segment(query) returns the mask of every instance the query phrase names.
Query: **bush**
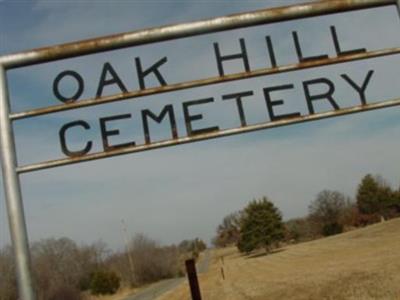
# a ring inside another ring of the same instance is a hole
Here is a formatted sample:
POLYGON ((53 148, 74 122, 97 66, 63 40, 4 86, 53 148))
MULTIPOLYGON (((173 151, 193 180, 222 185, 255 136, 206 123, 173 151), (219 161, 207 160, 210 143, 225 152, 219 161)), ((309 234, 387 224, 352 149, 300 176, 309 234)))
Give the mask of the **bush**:
POLYGON ((342 225, 338 223, 332 223, 330 224, 325 224, 322 229, 322 234, 325 236, 329 236, 341 233, 343 232, 343 225, 342 225))
POLYGON ((381 220, 381 216, 378 214, 364 214, 360 213, 357 217, 356 223, 354 224, 358 227, 361 227, 369 225, 380 222, 381 220))
POLYGON ((114 272, 110 271, 95 271, 92 275, 91 277, 90 286, 91 293, 95 295, 113 294, 119 289, 120 285, 120 279, 114 272))

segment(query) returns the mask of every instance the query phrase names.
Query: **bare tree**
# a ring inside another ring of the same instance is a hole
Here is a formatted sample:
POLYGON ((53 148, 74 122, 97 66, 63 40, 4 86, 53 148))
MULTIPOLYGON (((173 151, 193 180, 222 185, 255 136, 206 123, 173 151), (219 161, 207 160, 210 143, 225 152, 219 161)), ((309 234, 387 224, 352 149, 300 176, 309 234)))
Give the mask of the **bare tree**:
POLYGON ((16 284, 15 269, 14 260, 11 247, 6 247, 0 251, 0 300, 13 300, 17 299, 17 291, 16 284))
POLYGON ((180 272, 179 249, 175 246, 161 246, 155 241, 142 234, 137 234, 133 239, 130 246, 135 272, 135 277, 139 283, 144 283, 177 276, 180 272))
POLYGON ((346 206, 346 204, 349 200, 341 192, 328 190, 323 190, 318 194, 316 198, 309 206, 309 216, 314 225, 319 227, 322 234, 325 235, 330 235, 340 233, 343 229, 343 225, 340 221, 346 206))
POLYGON ((238 211, 225 216, 220 225, 218 225, 216 235, 213 240, 213 244, 218 247, 225 247, 229 245, 235 244, 238 242, 240 235, 240 220, 242 216, 242 212, 238 211))

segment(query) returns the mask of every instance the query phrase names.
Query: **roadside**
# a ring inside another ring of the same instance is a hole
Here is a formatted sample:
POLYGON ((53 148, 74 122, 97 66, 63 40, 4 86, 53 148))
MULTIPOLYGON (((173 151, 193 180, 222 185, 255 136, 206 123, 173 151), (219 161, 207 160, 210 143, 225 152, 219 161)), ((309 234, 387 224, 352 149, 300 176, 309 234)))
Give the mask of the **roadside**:
MULTIPOLYGON (((148 287, 138 292, 137 294, 131 295, 120 300, 154 300, 168 292, 173 290, 182 284, 186 282, 186 277, 179 277, 181 278, 176 278, 164 280, 151 285, 148 287)), ((211 254, 210 250, 206 250, 202 255, 197 266, 198 273, 202 273, 207 272, 209 267, 211 258, 211 254)))
POLYGON ((164 280, 154 284, 135 294, 123 299, 124 300, 149 300, 156 299, 156 298, 173 289, 180 285, 185 279, 182 277, 180 278, 176 278, 164 280))
MULTIPOLYGON (((173 300, 185 300, 189 299, 188 296, 190 292, 189 289, 189 285, 186 277, 184 281, 178 286, 161 295, 158 299, 157 297, 156 300, 161 300, 170 299, 172 294, 173 300)), ((197 270, 201 289, 201 283, 203 279, 202 278, 208 274, 210 266, 214 251, 210 250, 206 250, 197 265, 197 270)))

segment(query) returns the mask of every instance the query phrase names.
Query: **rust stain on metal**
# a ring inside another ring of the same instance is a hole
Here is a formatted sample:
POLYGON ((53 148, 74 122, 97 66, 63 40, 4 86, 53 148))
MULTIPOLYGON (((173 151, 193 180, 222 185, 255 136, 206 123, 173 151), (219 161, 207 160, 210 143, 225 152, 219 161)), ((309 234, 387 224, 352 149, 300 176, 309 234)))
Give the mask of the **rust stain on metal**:
POLYGON ((85 55, 151 43, 215 32, 283 21, 304 18, 321 15, 366 8, 397 4, 396 0, 333 0, 331 1, 321 1, 289 6, 267 9, 215 18, 214 19, 198 21, 153 28, 108 36, 48 47, 36 49, 24 52, 7 55, 0 57, 0 62, 5 68, 10 69, 62 59, 85 55))

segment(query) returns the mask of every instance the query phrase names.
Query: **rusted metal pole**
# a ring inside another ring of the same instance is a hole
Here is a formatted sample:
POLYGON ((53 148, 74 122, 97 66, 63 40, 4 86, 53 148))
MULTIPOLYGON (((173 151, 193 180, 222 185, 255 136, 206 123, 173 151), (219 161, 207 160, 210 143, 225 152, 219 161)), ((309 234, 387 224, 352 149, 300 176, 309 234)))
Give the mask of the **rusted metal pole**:
POLYGON ((19 177, 16 171, 17 165, 14 137, 11 121, 9 117, 9 108, 8 91, 6 77, 6 73, 4 67, 0 65, 0 140, 1 150, 0 152, 3 177, 3 182, 7 207, 8 217, 16 267, 17 279, 19 295, 19 299, 24 300, 34 300, 36 299, 33 287, 33 283, 31 270, 28 238, 26 226, 19 177))
POLYGON ((191 292, 192 300, 201 300, 201 294, 198 280, 196 268, 194 259, 190 259, 185 262, 187 274, 191 292))
POLYGON ((375 58, 392 55, 396 55, 400 54, 400 47, 393 48, 353 54, 331 58, 327 58, 299 63, 286 65, 273 68, 265 68, 242 73, 231 74, 220 77, 214 77, 190 81, 136 91, 132 91, 98 98, 88 99, 83 99, 73 103, 56 105, 32 110, 14 113, 9 116, 13 120, 18 120, 64 111, 80 108, 99 105, 114 102, 141 97, 182 90, 209 85, 245 79, 257 77, 290 72, 322 66, 326 66, 354 61, 375 58))
POLYGON ((303 4, 273 8, 215 18, 201 21, 164 26, 98 38, 86 40, 43 48, 7 55, 0 57, 0 64, 2 64, 8 69, 43 63, 61 59, 68 58, 135 46, 210 33, 240 28, 262 24, 266 24, 309 17, 348 11, 396 4, 397 0, 322 0, 303 4))
POLYGON ((333 111, 318 113, 310 115, 296 117, 270 122, 260 123, 237 128, 220 130, 207 133, 156 142, 149 144, 119 148, 104 152, 98 152, 72 158, 64 158, 22 166, 16 168, 19 174, 68 165, 115 156, 145 151, 167 147, 195 142, 249 132, 301 123, 346 115, 397 106, 400 106, 400 98, 396 99, 379 102, 354 106, 333 111))

